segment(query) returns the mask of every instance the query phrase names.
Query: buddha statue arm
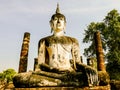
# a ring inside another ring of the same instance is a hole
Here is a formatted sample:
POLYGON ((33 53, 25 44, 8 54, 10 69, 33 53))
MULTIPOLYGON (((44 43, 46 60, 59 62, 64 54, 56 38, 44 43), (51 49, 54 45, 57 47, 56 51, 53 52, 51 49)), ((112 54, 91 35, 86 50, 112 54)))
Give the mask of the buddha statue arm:
POLYGON ((46 63, 46 50, 45 39, 44 41, 43 39, 39 41, 38 48, 38 66, 36 70, 36 71, 39 70, 44 70, 42 71, 46 70, 44 71, 50 71, 54 68, 52 68, 47 64, 46 63))
POLYGON ((73 64, 74 69, 76 69, 76 63, 81 63, 80 54, 79 44, 77 40, 75 38, 74 41, 72 45, 72 52, 73 64))
POLYGON ((73 60, 74 63, 73 64, 75 70, 78 72, 82 71, 86 77, 88 81, 89 86, 93 85, 97 85, 98 83, 98 75, 96 70, 90 66, 86 65, 81 62, 79 50, 79 45, 77 41, 74 43, 73 44, 72 52, 73 60))
POLYGON ((44 40, 40 40, 38 46, 38 63, 39 65, 45 63, 45 41, 44 40))

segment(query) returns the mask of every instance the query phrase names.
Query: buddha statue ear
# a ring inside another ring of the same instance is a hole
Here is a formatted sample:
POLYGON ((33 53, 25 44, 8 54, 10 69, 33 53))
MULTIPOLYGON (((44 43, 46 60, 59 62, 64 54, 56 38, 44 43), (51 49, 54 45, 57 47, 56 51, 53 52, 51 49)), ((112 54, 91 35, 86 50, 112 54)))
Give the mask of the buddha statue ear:
POLYGON ((51 34, 53 31, 53 24, 51 20, 50 19, 50 23, 49 21, 51 29, 51 34))
POLYGON ((64 27, 63 28, 65 34, 66 32, 66 23, 64 23, 64 27))

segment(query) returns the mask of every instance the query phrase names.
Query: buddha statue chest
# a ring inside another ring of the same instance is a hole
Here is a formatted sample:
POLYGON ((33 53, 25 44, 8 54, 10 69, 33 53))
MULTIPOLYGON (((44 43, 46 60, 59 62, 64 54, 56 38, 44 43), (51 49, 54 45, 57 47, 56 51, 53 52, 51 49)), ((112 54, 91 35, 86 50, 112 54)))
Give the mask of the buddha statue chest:
POLYGON ((43 42, 44 42, 45 49, 46 53, 45 51, 45 57, 46 57, 45 61, 50 67, 57 68, 61 70, 67 70, 68 68, 68 71, 71 67, 70 61, 72 46, 74 39, 70 37, 64 36, 58 37, 52 36, 48 36, 50 37, 47 37, 41 40, 43 42))

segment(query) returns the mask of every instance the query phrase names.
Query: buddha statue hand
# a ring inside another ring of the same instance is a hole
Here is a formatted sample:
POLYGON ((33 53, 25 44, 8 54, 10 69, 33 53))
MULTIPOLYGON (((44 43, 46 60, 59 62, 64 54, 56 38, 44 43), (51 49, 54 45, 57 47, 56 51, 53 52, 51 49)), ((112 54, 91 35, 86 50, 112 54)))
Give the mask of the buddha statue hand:
POLYGON ((48 65, 44 63, 43 63, 39 65, 40 70, 50 72, 59 72, 59 70, 55 68, 53 68, 48 65))
POLYGON ((39 65, 40 70, 48 72, 59 73, 59 74, 68 73, 75 73, 75 70, 72 68, 71 68, 68 70, 64 70, 51 67, 48 65, 44 63, 43 63, 39 65))
POLYGON ((98 85, 98 75, 97 70, 96 70, 92 67, 81 63, 79 64, 77 63, 76 65, 78 73, 80 71, 81 71, 85 74, 83 75, 86 75, 86 78, 88 82, 89 87, 90 86, 94 86, 98 85))

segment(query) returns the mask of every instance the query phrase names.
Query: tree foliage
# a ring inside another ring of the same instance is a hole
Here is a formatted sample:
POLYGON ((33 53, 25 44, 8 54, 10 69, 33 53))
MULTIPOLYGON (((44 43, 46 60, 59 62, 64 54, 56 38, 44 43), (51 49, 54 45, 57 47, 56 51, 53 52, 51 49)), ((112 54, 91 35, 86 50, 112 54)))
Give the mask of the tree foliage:
MULTIPOLYGON (((94 23, 96 22, 91 22, 89 26, 88 26, 86 31, 85 29, 85 36, 83 40, 83 43, 90 43, 90 46, 89 47, 84 49, 84 55, 88 57, 90 57, 93 56, 91 57, 95 56, 95 45, 94 34, 97 30, 101 31, 106 28, 104 23, 103 22, 99 23, 100 22, 94 23)), ((105 44, 104 43, 106 42, 102 42, 103 44, 104 49, 106 50, 105 44)), ((102 39, 104 39, 103 37, 102 39)))
POLYGON ((7 82, 7 83, 11 82, 13 77, 16 73, 14 69, 8 69, 6 70, 1 73, 0 74, 0 80, 3 81, 7 82))
POLYGON ((96 30, 100 31, 101 35, 102 42, 103 46, 103 50, 106 52, 105 56, 108 63, 107 65, 107 69, 111 76, 111 79, 120 79, 120 71, 119 73, 120 67, 120 15, 117 10, 113 9, 115 10, 110 11, 107 15, 103 20, 104 21, 100 22, 95 23, 95 22, 90 23, 85 31, 85 36, 83 40, 83 43, 89 43, 90 41, 90 46, 84 50, 84 55, 88 57, 93 56, 95 56, 95 48, 94 39, 93 35, 94 37, 94 32, 98 31, 96 30))

